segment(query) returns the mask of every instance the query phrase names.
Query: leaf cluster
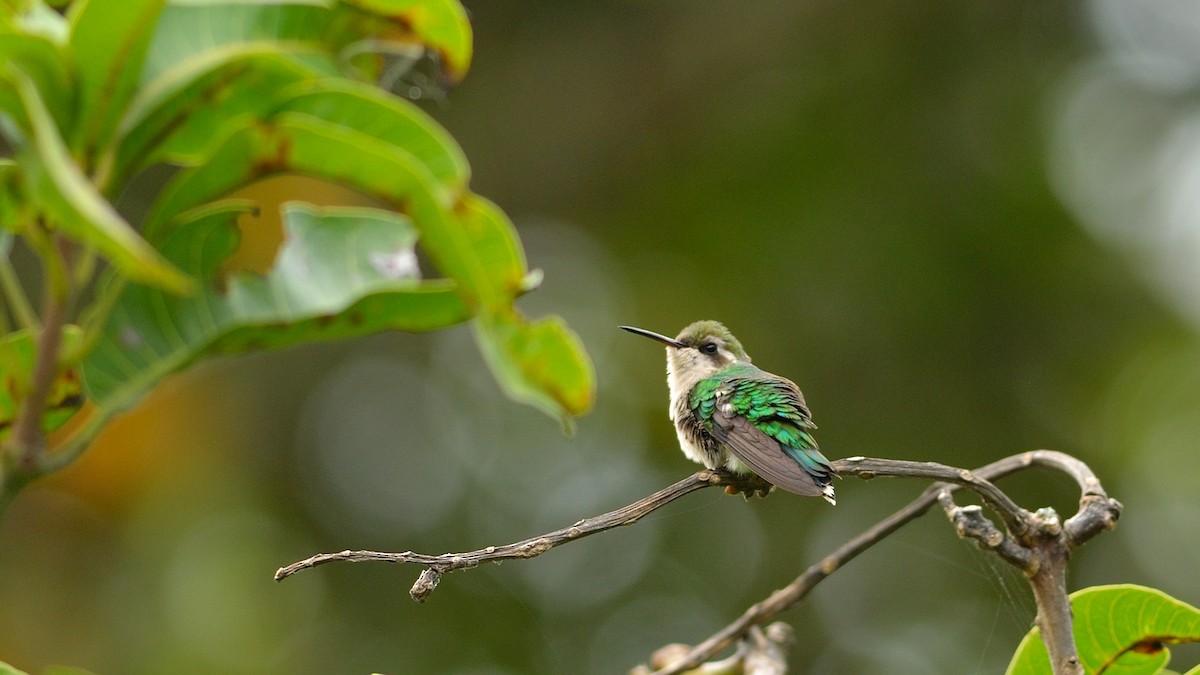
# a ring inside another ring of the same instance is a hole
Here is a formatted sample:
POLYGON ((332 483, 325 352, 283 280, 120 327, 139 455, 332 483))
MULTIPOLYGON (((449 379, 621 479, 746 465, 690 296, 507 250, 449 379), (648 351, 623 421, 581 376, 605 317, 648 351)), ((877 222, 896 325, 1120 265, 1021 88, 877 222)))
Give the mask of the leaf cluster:
POLYGON ((527 264, 513 224, 498 206, 469 190, 470 166, 452 136, 414 102, 390 91, 437 92, 460 81, 470 64, 473 39, 465 11, 456 0, 219 0, 208 2, 153 0, 78 0, 59 10, 40 0, 0 0, 0 133, 12 156, 0 159, 0 283, 11 311, 0 313, 0 441, 5 444, 0 474, 9 485, 58 467, 75 456, 113 414, 131 406, 167 376, 205 357, 364 335, 385 330, 431 331, 470 321, 485 359, 508 394, 568 422, 592 405, 593 371, 578 337, 557 317, 527 320, 513 303, 541 279, 527 264), (228 267, 258 206, 233 196, 248 185, 284 173, 306 175, 355 190, 373 206, 319 208, 299 198, 281 208, 284 237, 269 267, 257 274, 228 267), (137 229, 113 206, 136 178, 165 165, 176 169, 137 229), (11 262, 16 240, 35 252, 43 267, 45 297, 39 316, 11 262), (43 449, 41 436, 77 416, 65 440, 43 449), (36 412, 37 430, 19 434, 25 407, 36 412), (426 258, 437 271, 429 276, 420 267, 426 258))

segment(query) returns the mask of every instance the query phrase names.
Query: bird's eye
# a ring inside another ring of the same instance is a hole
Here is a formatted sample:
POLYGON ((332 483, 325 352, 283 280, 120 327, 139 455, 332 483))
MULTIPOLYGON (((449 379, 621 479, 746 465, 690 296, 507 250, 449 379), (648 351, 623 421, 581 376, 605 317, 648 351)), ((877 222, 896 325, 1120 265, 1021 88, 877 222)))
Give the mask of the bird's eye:
POLYGON ((701 351, 706 354, 715 354, 718 350, 718 345, 713 342, 702 344, 701 351))

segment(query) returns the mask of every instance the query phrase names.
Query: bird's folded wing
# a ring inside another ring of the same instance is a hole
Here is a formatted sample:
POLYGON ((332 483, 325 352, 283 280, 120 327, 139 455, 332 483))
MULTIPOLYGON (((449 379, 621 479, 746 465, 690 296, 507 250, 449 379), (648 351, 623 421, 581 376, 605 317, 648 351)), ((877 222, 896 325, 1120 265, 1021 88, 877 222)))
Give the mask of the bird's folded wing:
POLYGON ((739 415, 725 412, 718 405, 713 414, 712 435, 726 445, 734 455, 754 471, 758 476, 783 489, 804 496, 816 496, 825 494, 825 488, 817 483, 796 461, 785 453, 777 441, 756 428, 749 420, 739 415))

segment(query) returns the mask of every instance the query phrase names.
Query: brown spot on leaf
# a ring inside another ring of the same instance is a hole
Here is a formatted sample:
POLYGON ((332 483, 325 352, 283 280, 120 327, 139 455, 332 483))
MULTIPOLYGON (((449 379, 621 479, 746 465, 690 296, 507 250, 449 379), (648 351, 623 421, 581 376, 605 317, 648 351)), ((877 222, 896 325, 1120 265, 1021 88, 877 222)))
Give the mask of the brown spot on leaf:
MULTIPOLYGON (((285 137, 275 138, 275 146, 272 152, 265 153, 256 160, 252 167, 252 175, 259 176, 264 176, 284 171, 290 167, 292 150, 292 143, 290 139, 285 137)), ((267 126, 268 138, 273 135, 273 127, 267 126)))
POLYGON ((1164 649, 1164 645, 1162 641, 1156 638, 1149 638, 1136 643, 1132 646, 1131 651, 1142 654, 1156 654, 1160 652, 1164 649))

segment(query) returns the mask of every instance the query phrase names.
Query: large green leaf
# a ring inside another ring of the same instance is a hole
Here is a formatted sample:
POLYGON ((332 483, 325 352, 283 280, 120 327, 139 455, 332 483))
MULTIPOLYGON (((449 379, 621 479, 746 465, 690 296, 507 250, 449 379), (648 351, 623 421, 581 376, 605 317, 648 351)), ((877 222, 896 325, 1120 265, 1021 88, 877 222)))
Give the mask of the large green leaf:
POLYGON ((188 291, 191 287, 190 279, 173 267, 136 233, 101 195, 72 159, 37 89, 29 78, 18 71, 9 74, 30 120, 34 146, 21 153, 20 164, 27 169, 33 201, 53 218, 55 225, 72 238, 93 246, 129 277, 159 285, 175 292, 188 291))
POLYGON ((118 129, 116 141, 102 160, 115 186, 137 171, 160 161, 191 167, 203 163, 215 143, 220 141, 229 125, 244 124, 261 117, 277 104, 276 95, 294 83, 315 78, 322 74, 281 53, 276 46, 255 43, 246 45, 233 45, 205 51, 179 64, 140 91, 118 129))
POLYGON ((70 47, 79 71, 80 83, 79 115, 72 146, 84 158, 94 158, 98 151, 109 139, 137 86, 144 59, 160 13, 167 0, 77 0, 70 7, 70 47))
POLYGON ((470 173, 466 158, 456 141, 439 123, 410 102, 397 98, 366 84, 348 80, 327 80, 316 86, 301 86, 289 92, 290 96, 276 108, 276 113, 291 112, 304 113, 339 126, 366 134, 380 143, 394 146, 410 154, 429 171, 444 188, 458 193, 465 189, 470 173))
MULTIPOLYGON (((29 77, 50 111, 57 128, 68 128, 73 118, 73 80, 67 69, 65 55, 61 46, 46 36, 28 33, 16 26, 7 27, 0 25, 0 76, 13 67, 29 77)), ((16 88, 0 86, 0 113, 6 113, 24 134, 31 134, 31 123, 16 88)))
POLYGON ((529 403, 569 424, 569 417, 583 414, 591 407, 594 397, 594 374, 591 363, 577 335, 559 317, 549 317, 532 322, 526 320, 510 306, 513 298, 537 284, 541 273, 525 273, 526 263, 513 226, 503 211, 487 200, 468 193, 456 208, 457 221, 471 242, 469 249, 456 251, 457 256, 473 258, 470 263, 482 270, 488 286, 507 299, 507 305, 485 307, 475 325, 476 340, 496 378, 512 398, 529 403))
MULTIPOLYGON (((7 439, 16 415, 29 391, 37 355, 35 336, 23 329, 0 337, 0 441, 7 439)), ((59 370, 48 393, 41 425, 43 431, 51 431, 59 427, 78 411, 83 404, 82 383, 76 365, 59 370)), ((82 333, 77 326, 65 326, 62 336, 64 350, 76 348, 82 333)))
MULTIPOLYGON (((201 163, 213 140, 223 135, 222 126, 262 117, 289 83, 342 74, 346 69, 345 57, 351 43, 372 45, 372 50, 393 41, 442 54, 448 80, 460 79, 470 61, 470 27, 460 3, 440 0, 417 3, 305 1, 253 0, 249 2, 194 2, 170 4, 163 12, 143 70, 143 87, 119 127, 119 141, 106 151, 102 165, 106 174, 118 182, 143 166, 162 160, 188 165, 201 163)), ((447 172, 465 176, 465 162, 460 160, 454 167, 430 166, 440 178, 447 172)), ((364 103, 395 105, 378 95, 364 103)))
MULTIPOLYGON (((148 237, 171 231, 171 215, 222 197, 237 186, 272 173, 299 172, 343 183, 409 214, 420 231, 423 246, 443 273, 455 280, 465 303, 482 321, 476 334, 499 381, 510 395, 561 417, 580 414, 591 405, 594 386, 590 364, 576 337, 557 321, 529 325, 511 309, 514 298, 529 288, 531 281, 513 226, 499 209, 482 198, 443 188, 422 160, 399 146, 390 145, 360 131, 303 113, 284 112, 274 122, 238 130, 201 166, 181 173, 155 206, 147 225, 148 237), (535 346, 545 346, 553 355, 544 360, 535 354, 535 346)), ((307 110, 321 114, 320 106, 307 110)))
MULTIPOLYGON (((525 268, 491 269, 487 265, 512 265, 512 257, 481 260, 476 249, 505 249, 516 245, 508 241, 496 244, 474 240, 453 211, 458 194, 441 186, 423 161, 402 147, 386 144, 367 134, 305 114, 286 112, 273 121, 237 130, 203 165, 180 173, 155 203, 146 223, 146 235, 153 238, 170 225, 173 215, 222 197, 239 186, 269 175, 292 172, 311 175, 347 185, 407 213, 421 231, 423 244, 442 272, 458 281, 470 305, 499 309, 509 305, 526 273, 525 268), (512 279, 507 288, 498 287, 494 279, 512 279)), ((511 230, 491 228, 480 233, 488 237, 515 238, 511 230)))
MULTIPOLYGON (((1087 588, 1071 594, 1071 603, 1074 619, 1074 634, 1081 663, 1088 674, 1125 675, 1151 675, 1160 671, 1170 658, 1166 645, 1200 641, 1200 610, 1154 589, 1135 585, 1112 585, 1087 588)), ((1035 628, 1025 636, 1007 670, 1007 675, 1051 675, 1049 658, 1039 630, 1035 628)))
POLYGON ((162 77, 172 77, 171 72, 189 68, 188 64, 209 59, 206 53, 231 48, 253 47, 274 49, 312 62, 329 61, 331 51, 326 36, 330 28, 330 11, 334 4, 333 0, 241 0, 205 1, 173 2, 164 9, 148 53, 142 75, 142 85, 151 86, 162 77))
POLYGON ((231 353, 362 335, 387 330, 428 331, 459 323, 470 318, 451 281, 421 281, 413 249, 418 235, 405 216, 375 209, 355 208, 318 209, 300 204, 289 204, 284 210, 286 239, 266 277, 247 273, 222 274, 221 265, 238 247, 239 233, 234 218, 247 207, 228 204, 200 211, 171 231, 161 244, 167 258, 205 282, 203 291, 191 297, 172 296, 146 286, 130 285, 120 299, 97 346, 84 362, 84 374, 88 392, 105 412, 129 406, 165 376, 210 353, 231 353))

